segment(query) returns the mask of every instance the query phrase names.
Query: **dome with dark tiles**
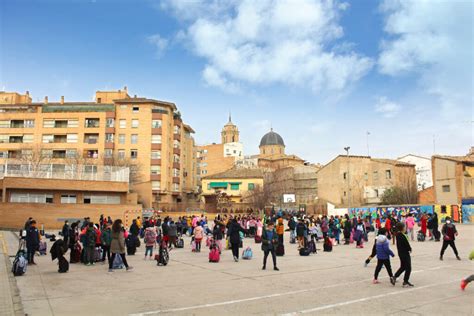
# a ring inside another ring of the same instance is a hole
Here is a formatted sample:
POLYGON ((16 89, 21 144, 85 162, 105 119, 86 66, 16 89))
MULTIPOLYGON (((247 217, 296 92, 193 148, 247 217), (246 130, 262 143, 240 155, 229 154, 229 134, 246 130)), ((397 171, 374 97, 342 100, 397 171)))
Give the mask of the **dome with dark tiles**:
POLYGON ((279 134, 273 131, 273 128, 272 130, 263 136, 260 142, 260 147, 263 146, 276 145, 285 146, 283 139, 279 134))

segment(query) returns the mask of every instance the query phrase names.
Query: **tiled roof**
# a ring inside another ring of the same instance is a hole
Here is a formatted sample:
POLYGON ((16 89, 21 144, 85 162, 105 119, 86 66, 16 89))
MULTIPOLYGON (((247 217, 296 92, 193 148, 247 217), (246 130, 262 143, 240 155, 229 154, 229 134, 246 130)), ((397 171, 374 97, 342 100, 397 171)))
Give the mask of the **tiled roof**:
POLYGON ((224 172, 213 175, 208 176, 203 178, 204 179, 242 179, 259 178, 263 178, 263 171, 260 169, 237 169, 233 168, 224 172))

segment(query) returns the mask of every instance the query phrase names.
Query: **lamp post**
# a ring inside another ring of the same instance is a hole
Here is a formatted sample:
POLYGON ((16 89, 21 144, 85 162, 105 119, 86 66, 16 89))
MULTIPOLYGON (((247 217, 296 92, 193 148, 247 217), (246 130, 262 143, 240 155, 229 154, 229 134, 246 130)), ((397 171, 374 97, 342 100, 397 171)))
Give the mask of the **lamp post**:
POLYGON ((343 148, 346 152, 347 162, 347 186, 348 200, 347 202, 348 212, 350 212, 351 197, 350 182, 350 177, 349 166, 350 168, 349 153, 350 147, 348 146, 343 148))

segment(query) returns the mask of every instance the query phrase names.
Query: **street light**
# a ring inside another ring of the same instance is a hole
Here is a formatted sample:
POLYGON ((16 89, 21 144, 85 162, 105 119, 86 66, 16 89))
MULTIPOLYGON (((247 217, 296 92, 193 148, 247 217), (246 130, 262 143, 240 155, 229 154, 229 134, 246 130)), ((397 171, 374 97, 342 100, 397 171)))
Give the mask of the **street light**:
POLYGON ((348 210, 349 213, 350 211, 351 193, 350 186, 350 177, 349 166, 350 168, 349 153, 350 147, 348 146, 343 148, 346 152, 347 162, 347 184, 348 200, 347 204, 348 210))

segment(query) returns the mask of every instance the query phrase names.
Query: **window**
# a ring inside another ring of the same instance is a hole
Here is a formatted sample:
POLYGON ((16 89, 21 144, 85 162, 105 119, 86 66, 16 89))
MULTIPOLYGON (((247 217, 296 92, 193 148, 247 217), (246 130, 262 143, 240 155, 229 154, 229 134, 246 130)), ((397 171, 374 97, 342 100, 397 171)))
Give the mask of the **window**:
POLYGON ((202 169, 201 174, 205 175, 203 174, 207 174, 207 170, 203 170, 202 169))
POLYGON ((373 174, 373 180, 378 180, 378 171, 374 171, 373 174))
POLYGON ((442 187, 442 191, 445 192, 450 192, 450 185, 443 185, 442 187))
POLYGON ((364 173, 364 180, 368 180, 368 173, 366 173, 368 172, 364 173))
POLYGON ((115 119, 113 118, 107 118, 106 121, 106 127, 113 128, 115 125, 115 119))
POLYGON ((67 143, 77 143, 78 141, 78 134, 67 134, 67 143))
POLYGON ((54 135, 48 134, 43 134, 42 139, 43 143, 53 143, 54 141, 54 135))
POLYGON ((121 106, 120 104, 120 108, 123 109, 127 109, 127 105, 122 104, 121 106))
POLYGON ((118 150, 118 159, 125 159, 125 150, 118 150))
POLYGON ((54 123, 54 127, 57 128, 67 128, 68 126, 68 121, 66 120, 56 120, 54 123))
POLYGON ((83 201, 84 204, 120 204, 120 196, 112 195, 85 195, 83 201))
POLYGON ((138 142, 138 135, 136 134, 132 134, 131 137, 131 144, 137 144, 138 142))
POLYGON ((151 159, 161 159, 161 151, 153 150, 155 151, 151 151, 151 159))
POLYGON ((131 127, 134 128, 138 128, 139 126, 139 120, 137 119, 132 119, 131 123, 131 127))
POLYGON ((114 134, 110 133, 106 133, 105 136, 105 142, 108 143, 113 143, 114 141, 114 134))
POLYGON ((237 183, 231 183, 231 190, 239 190, 239 184, 237 183))
POLYGON ((23 143, 32 143, 34 139, 34 138, 33 134, 24 134, 23 137, 23 143))
POLYGON ((24 123, 24 127, 27 128, 33 128, 34 126, 34 120, 25 120, 24 123))
POLYGON ((96 118, 89 118, 85 119, 85 127, 88 128, 98 128, 100 124, 100 120, 96 118))
POLYGON ((375 196, 378 197, 379 197, 379 191, 380 190, 376 189, 373 191, 375 192, 375 196))
POLYGON ((55 121, 53 120, 43 120, 43 127, 46 128, 54 128, 55 124, 55 121))
POLYGON ((180 134, 180 127, 176 125, 174 127, 174 134, 180 134))
POLYGON ((125 144, 125 134, 119 134, 119 144, 125 144))
POLYGON ((347 172, 344 172, 343 175, 343 179, 346 180, 347 178, 347 172))
POLYGON ((161 185, 160 181, 151 181, 152 189, 153 190, 160 190, 161 186, 161 185))
POLYGON ((111 149, 105 149, 104 152, 104 157, 107 158, 112 158, 113 154, 113 150, 111 149))
POLYGON ((8 120, 4 120, 0 121, 0 128, 10 128, 10 121, 8 120))
POLYGON ((67 127, 70 128, 77 128, 79 124, 78 120, 76 119, 71 119, 67 121, 67 127))
POLYGON ((139 107, 138 106, 134 106, 133 108, 132 106, 132 112, 135 113, 139 113, 139 107))
POLYGON ((385 173, 386 179, 391 179, 391 170, 386 170, 385 173))
POLYGON ((76 158, 77 156, 77 150, 75 149, 69 149, 67 150, 66 151, 66 158, 76 158))
POLYGON ((174 148, 179 149, 180 147, 180 142, 176 140, 174 140, 173 147, 174 148))
POLYGON ((138 154, 138 150, 134 149, 130 150, 130 158, 133 159, 137 159, 138 154))
POLYGON ((152 120, 152 128, 161 128, 162 124, 162 120, 152 120))
POLYGON ((150 173, 153 175, 157 175, 161 174, 161 166, 156 165, 152 165, 150 171, 151 169, 150 173))
POLYGON ((119 128, 124 129, 126 128, 126 121, 125 119, 121 119, 120 121, 119 119, 119 128))
POLYGON ((180 162, 180 158, 179 155, 175 155, 177 154, 173 155, 173 162, 178 163, 180 162))
POLYGON ((61 195, 61 204, 73 204, 77 203, 77 199, 76 195, 69 195, 65 194, 67 195, 61 195))
POLYGON ((161 144, 162 140, 162 136, 160 135, 152 135, 151 139, 151 143, 154 144, 161 144))
POLYGON ((30 193, 19 193, 13 192, 10 196, 10 202, 17 203, 53 203, 53 196, 52 194, 30 193))
POLYGON ((179 184, 175 183, 173 183, 173 191, 175 192, 179 191, 179 184))
POLYGON ((173 177, 179 177, 179 169, 173 168, 173 177))
POLYGON ((346 191, 345 192, 344 190, 343 195, 346 196, 346 191))
POLYGON ((253 183, 249 183, 248 186, 248 190, 250 191, 255 189, 255 184, 253 183))

